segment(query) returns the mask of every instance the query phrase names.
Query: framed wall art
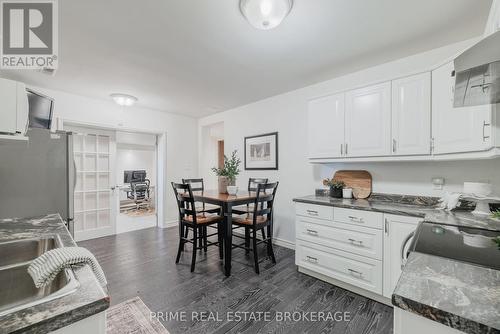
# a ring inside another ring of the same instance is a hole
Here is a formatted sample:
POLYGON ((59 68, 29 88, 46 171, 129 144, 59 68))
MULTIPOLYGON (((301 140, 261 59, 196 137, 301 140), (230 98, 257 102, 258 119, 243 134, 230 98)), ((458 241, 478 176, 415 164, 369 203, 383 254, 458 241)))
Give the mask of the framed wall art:
POLYGON ((246 137, 244 138, 245 158, 245 170, 278 170, 278 132, 246 137))

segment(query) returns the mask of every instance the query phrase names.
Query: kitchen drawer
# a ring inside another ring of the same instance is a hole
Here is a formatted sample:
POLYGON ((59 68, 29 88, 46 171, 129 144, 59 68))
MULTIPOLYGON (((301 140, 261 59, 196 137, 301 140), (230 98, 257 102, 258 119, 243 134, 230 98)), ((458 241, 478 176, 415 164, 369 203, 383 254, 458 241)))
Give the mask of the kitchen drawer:
POLYGON ((334 208, 334 216, 336 221, 343 223, 372 228, 379 229, 383 229, 383 215, 382 213, 358 210, 339 208, 334 208))
POLYGON ((309 217, 326 220, 333 220, 333 216, 334 212, 333 207, 310 204, 304 203, 296 203, 296 214, 302 216, 309 217))
POLYGON ((296 249, 296 264, 302 267, 367 290, 378 294, 382 294, 382 262, 380 261, 328 248, 301 240, 297 240, 296 249))
POLYGON ((318 224, 318 221, 310 218, 297 216, 296 225, 296 239, 304 240, 340 250, 375 259, 381 260, 383 251, 383 231, 369 228, 336 222, 329 222, 326 224, 318 224))

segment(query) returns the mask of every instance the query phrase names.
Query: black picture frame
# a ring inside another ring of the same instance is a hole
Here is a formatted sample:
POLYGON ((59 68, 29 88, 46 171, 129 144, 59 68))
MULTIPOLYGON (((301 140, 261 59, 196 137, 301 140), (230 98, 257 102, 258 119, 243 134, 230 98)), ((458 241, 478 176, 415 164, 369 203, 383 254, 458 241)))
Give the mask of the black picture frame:
POLYGON ((271 132, 273 133, 268 133, 257 135, 244 137, 244 170, 278 170, 279 166, 278 164, 279 158, 279 151, 278 147, 279 145, 278 136, 278 132, 271 132), (258 138, 271 137, 274 136, 274 140, 275 146, 273 150, 272 144, 270 148, 270 153, 271 157, 274 157, 273 166, 269 166, 259 167, 254 165, 258 165, 258 162, 253 162, 254 166, 249 166, 250 162, 248 161, 249 153, 247 147, 248 142, 258 138), (274 155, 272 154, 274 150, 274 155))

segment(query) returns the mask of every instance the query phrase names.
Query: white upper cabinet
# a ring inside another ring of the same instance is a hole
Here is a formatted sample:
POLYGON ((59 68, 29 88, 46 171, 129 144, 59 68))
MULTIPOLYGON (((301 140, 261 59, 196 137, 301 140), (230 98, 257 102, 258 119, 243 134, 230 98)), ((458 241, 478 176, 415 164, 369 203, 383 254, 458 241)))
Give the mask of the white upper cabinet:
POLYGON ((345 94, 339 94, 316 99, 309 102, 308 109, 308 127, 309 149, 309 158, 334 158, 343 156, 344 134, 344 120, 345 116, 344 103, 345 94))
POLYGON ((431 126, 431 74, 429 72, 392 81, 392 151, 393 155, 421 155, 430 154, 431 126))
POLYGON ((0 132, 3 133, 13 134, 16 132, 17 124, 17 115, 16 111, 17 107, 17 86, 15 81, 0 79, 0 113, 1 117, 0 128, 0 132))
POLYGON ((490 149, 492 145, 492 106, 488 105, 454 108, 453 103, 455 79, 453 75, 454 66, 451 62, 433 71, 432 74, 432 131, 434 154, 458 153, 482 151, 490 149))
POLYGON ((28 99, 25 86, 23 83, 0 78, 0 134, 17 135, 24 135, 27 129, 28 119, 28 99))
POLYGON ((345 152, 348 157, 386 156, 391 154, 391 82, 384 83, 355 90, 346 93, 346 114, 345 119, 346 123, 345 134, 346 139, 345 152))

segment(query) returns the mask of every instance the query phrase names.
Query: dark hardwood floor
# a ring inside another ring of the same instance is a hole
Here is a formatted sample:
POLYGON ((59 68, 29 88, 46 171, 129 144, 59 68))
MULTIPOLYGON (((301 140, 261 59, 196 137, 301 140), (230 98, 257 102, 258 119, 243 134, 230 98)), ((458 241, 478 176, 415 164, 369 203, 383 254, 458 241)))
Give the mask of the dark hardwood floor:
POLYGON ((178 243, 178 228, 163 229, 151 228, 82 242, 78 245, 88 248, 97 258, 106 273, 113 306, 138 295, 153 312, 164 312, 169 319, 162 322, 170 333, 320 333, 382 334, 392 333, 393 321, 392 308, 298 272, 294 262, 294 250, 276 246, 275 250, 277 261, 276 266, 267 260, 261 263, 261 275, 256 275, 253 269, 251 256, 246 256, 242 250, 234 250, 232 276, 227 279, 223 273, 217 247, 210 247, 207 254, 199 253, 195 273, 190 273, 191 245, 187 245, 179 265, 174 264, 178 243), (350 312, 350 321, 279 321, 275 318, 276 312, 299 312, 308 315, 323 313, 350 312), (244 319, 244 312, 269 312, 271 319, 251 319, 235 321, 238 314, 244 319), (199 320, 201 313, 220 318, 207 321, 199 320), (171 319, 176 314, 167 312, 177 312, 178 317, 184 314, 186 321, 171 319), (193 317, 193 312, 197 312, 198 317, 193 317))

